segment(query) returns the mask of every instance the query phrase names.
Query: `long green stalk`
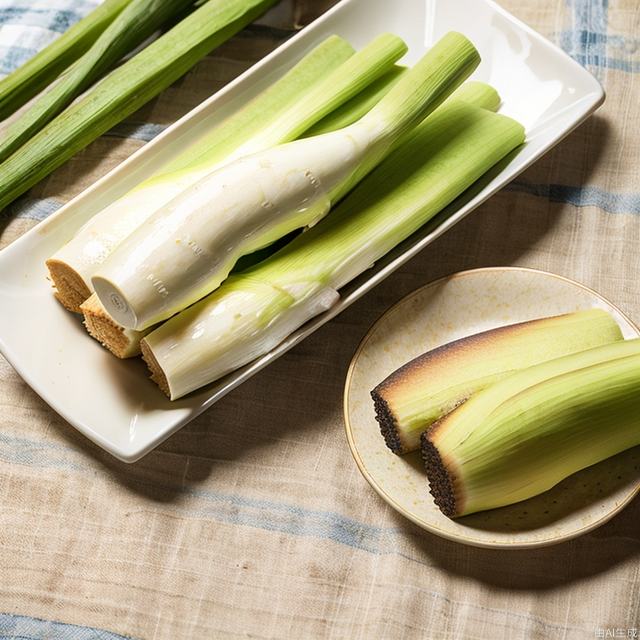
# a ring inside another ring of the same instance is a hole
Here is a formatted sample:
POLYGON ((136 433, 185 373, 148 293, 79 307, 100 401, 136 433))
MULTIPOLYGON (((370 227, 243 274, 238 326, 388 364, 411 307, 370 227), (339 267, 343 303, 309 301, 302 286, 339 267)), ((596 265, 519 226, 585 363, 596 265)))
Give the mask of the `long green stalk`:
POLYGON ((72 26, 64 33, 13 72, 0 81, 0 120, 5 119, 48 85, 90 48, 96 39, 132 0, 105 0, 92 11, 92 12, 72 26))
POLYGON ((132 0, 104 31, 86 53, 47 91, 40 96, 4 131, 0 140, 0 163, 21 147, 21 145, 55 117, 79 95, 107 72, 126 54, 143 42, 168 20, 193 5, 193 0, 132 0))
MULTIPOLYGON (((226 140, 213 139, 213 132, 209 136, 215 144, 198 143, 199 154, 182 153, 167 165, 153 180, 158 181, 175 181, 176 177, 182 177, 182 170, 188 173, 190 183, 211 172, 213 168, 223 160, 226 162, 276 145, 296 140, 312 126, 349 101, 358 97, 361 92, 391 69, 396 61, 406 53, 407 47, 403 40, 392 34, 381 34, 354 54, 345 59, 339 67, 332 69, 330 73, 318 70, 316 80, 322 78, 324 82, 315 82, 308 92, 302 93, 296 101, 289 104, 286 111, 279 109, 275 118, 270 112, 251 121, 245 116, 242 129, 245 142, 237 146, 238 135, 235 131, 236 124, 229 134, 234 153, 229 155, 226 140)), ((332 41, 337 36, 332 36, 328 41, 332 41)))
POLYGON ((217 46, 236 33, 273 4, 277 0, 211 0, 192 13, 169 31, 114 71, 78 101, 70 106, 32 138, 15 154, 0 165, 0 210, 5 206, 110 128, 135 111, 189 70, 195 63, 217 46))
POLYGON ((372 109, 392 88, 407 70, 407 67, 395 66, 394 67, 339 108, 331 112, 315 125, 304 132, 304 137, 316 136, 348 126, 362 117, 372 109))
POLYGON ((389 375, 371 391, 378 422, 387 446, 395 453, 406 453, 419 448, 421 435, 433 423, 462 403, 475 393, 518 370, 571 353, 623 339, 622 333, 615 319, 602 309, 589 309, 559 316, 547 317, 501 327, 466 337, 420 355, 389 375))
POLYGON ((422 451, 433 496, 445 516, 456 517, 521 501, 546 491, 571 474, 640 443, 640 339, 617 342, 562 357, 527 368, 507 377, 473 396, 465 403, 434 424, 422 437, 422 451))
POLYGON ((424 122, 326 218, 269 259, 244 273, 232 276, 216 291, 155 329, 142 342, 143 355, 160 387, 173 399, 181 397, 265 353, 310 318, 336 303, 339 289, 416 230, 459 195, 493 165, 523 141, 524 129, 513 120, 452 98, 424 122))

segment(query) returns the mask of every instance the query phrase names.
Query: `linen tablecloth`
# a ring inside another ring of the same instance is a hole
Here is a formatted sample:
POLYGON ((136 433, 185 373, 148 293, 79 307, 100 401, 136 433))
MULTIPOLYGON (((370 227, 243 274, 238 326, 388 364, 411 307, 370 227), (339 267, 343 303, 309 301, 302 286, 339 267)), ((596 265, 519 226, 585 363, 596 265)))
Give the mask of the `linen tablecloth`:
MULTIPOLYGON (((429 535, 395 513, 367 486, 350 457, 342 421, 342 389, 349 360, 368 327, 387 307, 412 290, 440 276, 463 269, 495 265, 527 265, 572 277, 600 291, 638 322, 640 318, 640 7, 637 0, 502 0, 508 10, 557 43, 601 80, 609 95, 603 108, 530 170, 332 322, 235 391, 135 465, 122 464, 86 440, 56 414, 0 359, 0 638, 227 638, 552 638, 575 640, 603 637, 638 637, 640 625, 640 499, 600 529, 560 546, 530 551, 501 552, 466 547, 429 535)), ((0 215, 1 245, 8 244, 285 39, 332 4, 330 0, 284 4, 265 21, 242 32, 133 117, 88 147, 0 215)), ((94 5, 94 0, 3 0, 0 4, 0 72, 6 73, 94 5)))

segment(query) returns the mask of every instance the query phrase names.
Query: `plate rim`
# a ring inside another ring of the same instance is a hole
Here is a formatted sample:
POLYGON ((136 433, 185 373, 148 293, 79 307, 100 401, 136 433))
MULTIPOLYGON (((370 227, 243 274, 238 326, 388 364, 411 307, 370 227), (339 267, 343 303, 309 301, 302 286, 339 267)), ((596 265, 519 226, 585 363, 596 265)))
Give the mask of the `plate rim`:
POLYGON ((481 541, 470 537, 452 534, 425 522, 397 503, 376 481, 367 470, 354 441, 349 412, 349 397, 354 373, 358 359, 376 329, 383 320, 400 306, 424 291, 445 282, 480 273, 516 271, 541 275, 557 279, 577 287, 593 295, 607 304, 618 313, 640 335, 640 327, 616 305, 595 290, 568 277, 544 270, 529 267, 513 266, 494 266, 462 270, 435 279, 411 291, 385 310, 371 325, 359 343, 350 361, 345 380, 343 392, 343 418, 345 432, 350 452, 360 473, 379 496, 398 513, 426 531, 445 539, 477 548, 508 549, 514 550, 547 547, 574 539, 603 525, 629 505, 640 493, 640 481, 620 503, 594 522, 556 538, 546 538, 542 540, 507 543, 481 541))

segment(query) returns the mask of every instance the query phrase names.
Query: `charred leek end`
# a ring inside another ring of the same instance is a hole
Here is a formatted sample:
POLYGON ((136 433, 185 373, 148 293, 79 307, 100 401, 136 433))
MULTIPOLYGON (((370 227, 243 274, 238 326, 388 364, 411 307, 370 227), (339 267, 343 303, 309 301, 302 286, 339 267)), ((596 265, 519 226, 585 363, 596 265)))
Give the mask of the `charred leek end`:
POLYGON ((371 392, 379 425, 387 446, 395 453, 406 453, 420 448, 420 435, 434 422, 463 402, 470 396, 511 372, 548 360, 622 339, 620 328, 612 317, 604 310, 593 309, 498 328, 461 339, 428 352, 407 363, 389 376, 371 392))
POLYGON ((96 295, 92 295, 80 305, 80 310, 83 315, 84 324, 90 335, 117 357, 123 359, 140 355, 140 341, 146 333, 125 329, 119 325, 107 314, 96 295))
POLYGON ((563 357, 517 372, 474 396, 463 405, 433 425, 422 437, 422 450, 432 494, 445 516, 456 517, 521 501, 548 490, 569 475, 640 443, 640 340, 619 342, 563 357))
POLYGON ((414 68, 408 71, 374 109, 357 122, 345 129, 275 147, 228 164, 205 177, 151 216, 147 226, 138 228, 114 252, 92 278, 93 287, 108 313, 118 322, 128 328, 141 330, 170 317, 213 291, 227 276, 240 257, 264 247, 293 230, 316 224, 344 194, 382 160, 401 137, 414 127, 471 73, 479 61, 478 53, 470 42, 461 34, 451 33, 442 37, 414 68))
POLYGON ((276 0, 209 0, 170 30, 116 69, 66 109, 22 146, 19 153, 12 154, 0 167, 0 210, 91 142, 150 100, 184 74, 214 48, 231 37, 273 4, 276 0))
POLYGON ((86 52, 105 29, 132 0, 105 0, 89 14, 71 27, 67 31, 13 72, 0 81, 0 121, 6 118, 36 95, 86 52))
POLYGON ((90 278, 118 245, 157 210, 219 165, 236 156, 240 147, 251 147, 254 151, 287 141, 292 129, 311 126, 315 121, 300 103, 313 104, 314 118, 320 118, 340 104, 339 100, 349 98, 351 94, 344 92, 343 87, 347 79, 360 83, 393 64, 390 59, 402 55, 404 43, 394 42, 394 56, 389 57, 389 40, 375 42, 354 55, 354 49, 342 38, 331 36, 308 54, 284 76, 185 150, 153 176, 93 217, 70 242, 51 258, 48 264, 52 279, 58 290, 58 296, 66 307, 78 311, 75 300, 92 291, 90 278), (68 289, 67 282, 78 283, 79 287, 68 289), (266 127, 272 133, 271 139, 263 134, 266 127))
POLYGON ((326 218, 288 244, 285 248, 248 271, 230 278, 216 291, 155 329, 142 342, 143 356, 161 387, 174 400, 238 368, 272 348, 310 317, 338 299, 335 292, 410 235, 458 196, 485 172, 524 140, 523 127, 510 119, 453 99, 418 126, 410 140, 400 147, 369 176, 326 218), (255 282, 261 283, 261 297, 255 294, 255 282))
POLYGON ((143 42, 168 20, 193 5, 193 0, 174 0, 170 3, 163 0, 133 0, 104 31, 70 70, 13 121, 3 133, 0 143, 0 161, 4 160, 17 150, 21 145, 55 117, 83 91, 108 71, 126 54, 143 42))

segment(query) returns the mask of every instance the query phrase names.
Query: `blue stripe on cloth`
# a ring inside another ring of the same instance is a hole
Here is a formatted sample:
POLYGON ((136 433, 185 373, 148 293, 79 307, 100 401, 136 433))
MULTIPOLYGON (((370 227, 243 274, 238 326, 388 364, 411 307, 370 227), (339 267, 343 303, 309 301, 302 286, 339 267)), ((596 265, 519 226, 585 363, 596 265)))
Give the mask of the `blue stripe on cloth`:
POLYGON ((42 221, 61 207, 63 203, 54 198, 37 199, 29 198, 21 198, 8 205, 5 209, 0 212, 0 219, 7 218, 21 218, 42 221))
POLYGON ((44 8, 16 7, 0 7, 0 26, 4 24, 17 24, 26 28, 33 27, 41 27, 57 33, 62 33, 85 15, 72 10, 52 7, 44 8))
POLYGON ((131 636, 125 636, 106 630, 31 617, 6 613, 0 613, 0 640, 130 640, 131 636))
POLYGON ((630 192, 623 193, 609 192, 597 187, 589 186, 580 187, 555 184, 534 184, 518 181, 514 181, 505 187, 505 190, 519 192, 545 198, 554 202, 570 204, 577 207, 595 206, 606 212, 614 214, 631 214, 640 215, 640 192, 636 193, 630 192))
POLYGON ((633 60, 629 57, 631 53, 640 50, 640 44, 636 39, 619 36, 610 36, 588 31, 582 31, 578 33, 571 31, 566 31, 559 35, 561 47, 583 66, 589 65, 600 68, 609 68, 630 73, 640 73, 640 60, 633 60), (628 53, 628 58, 615 56, 603 55, 602 50, 606 51, 607 49, 616 48, 621 54, 628 53), (590 47, 589 43, 599 43, 601 51, 586 53, 590 47), (581 50, 577 51, 573 48, 577 39, 582 43, 581 50))
MULTIPOLYGON (((523 193, 544 198, 551 201, 568 204, 579 207, 595 206, 608 213, 617 214, 631 214, 640 215, 640 193, 629 192, 621 193, 611 192, 592 186, 572 186, 556 184, 537 184, 515 181, 505 187, 506 191, 523 193)), ((23 198, 11 204, 0 214, 0 218, 21 218, 42 221, 64 204, 54 198, 48 198, 42 200, 23 198)))
POLYGON ((0 75, 6 75, 12 72, 27 61, 37 53, 36 49, 22 47, 13 45, 9 47, 0 45, 0 75))
POLYGON ((607 54, 607 46, 606 37, 601 36, 607 34, 608 24, 608 0, 566 0, 572 13, 572 24, 565 41, 561 43, 564 49, 573 57, 586 66, 597 66, 600 61, 605 59, 607 54))

